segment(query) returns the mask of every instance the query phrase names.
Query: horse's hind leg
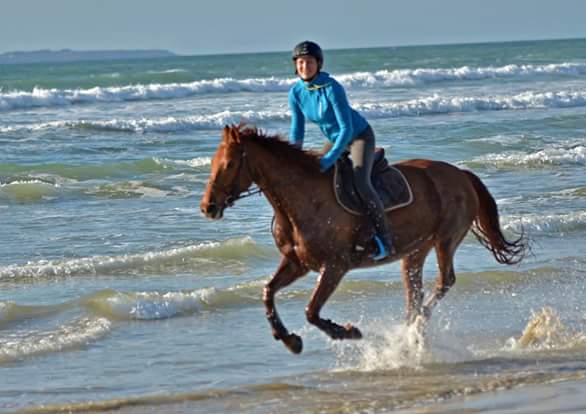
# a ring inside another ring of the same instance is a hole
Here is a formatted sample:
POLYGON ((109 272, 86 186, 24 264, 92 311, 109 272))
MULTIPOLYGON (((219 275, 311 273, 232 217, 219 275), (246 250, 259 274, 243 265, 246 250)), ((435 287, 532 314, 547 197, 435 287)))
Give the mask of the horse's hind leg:
POLYGON ((423 307, 423 312, 426 318, 429 318, 432 310, 437 304, 446 294, 455 283, 456 279, 453 263, 454 253, 461 242, 465 234, 466 233, 456 238, 450 238, 437 242, 435 247, 436 251, 438 266, 438 273, 435 286, 434 291, 427 299, 423 307))
POLYGON ((429 241, 402 259, 401 266, 402 279, 405 288, 407 317, 407 323, 410 324, 414 322, 417 316, 421 314, 423 310, 422 305, 423 296, 422 273, 423 268, 426 257, 433 245, 433 241, 429 241))
POLYGON ((323 306, 331 295, 335 290, 345 273, 347 269, 340 269, 333 266, 329 267, 326 266, 319 276, 318 281, 306 310, 307 320, 320 329, 333 339, 358 339, 362 338, 361 332, 356 328, 349 324, 345 326, 341 326, 329 320, 320 318, 320 312, 323 306))
POLYGON ((290 351, 297 354, 302 351, 302 341, 300 337, 288 331, 282 322, 277 312, 274 301, 275 294, 282 288, 286 287, 294 281, 308 272, 306 268, 296 260, 292 260, 283 256, 279 267, 271 279, 264 288, 263 297, 263 301, 265 305, 267 318, 272 328, 273 335, 276 340, 282 340, 290 351))

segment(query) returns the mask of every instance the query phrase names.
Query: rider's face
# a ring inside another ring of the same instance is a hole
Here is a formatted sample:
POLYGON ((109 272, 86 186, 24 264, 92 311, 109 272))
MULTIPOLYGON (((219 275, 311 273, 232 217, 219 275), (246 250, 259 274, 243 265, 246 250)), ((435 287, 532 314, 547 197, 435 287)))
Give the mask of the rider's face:
POLYGON ((295 61, 297 73, 301 79, 305 81, 309 81, 313 79, 316 75, 318 71, 318 63, 315 57, 311 56, 299 56, 295 61))

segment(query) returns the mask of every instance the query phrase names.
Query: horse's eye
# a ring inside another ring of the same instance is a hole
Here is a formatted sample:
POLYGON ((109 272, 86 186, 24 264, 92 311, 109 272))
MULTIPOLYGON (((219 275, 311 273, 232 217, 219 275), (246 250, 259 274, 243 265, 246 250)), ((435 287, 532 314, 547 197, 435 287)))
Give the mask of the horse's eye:
POLYGON ((230 161, 228 161, 226 168, 229 169, 231 169, 233 167, 234 163, 231 159, 230 161))

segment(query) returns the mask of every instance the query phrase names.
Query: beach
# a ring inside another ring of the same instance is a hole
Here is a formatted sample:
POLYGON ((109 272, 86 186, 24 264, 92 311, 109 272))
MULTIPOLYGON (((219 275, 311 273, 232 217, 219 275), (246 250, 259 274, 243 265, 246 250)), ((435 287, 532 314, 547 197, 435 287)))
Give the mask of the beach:
MULTIPOLYGON (((322 317, 358 326, 365 337, 359 341, 333 341, 306 321, 304 312, 318 275, 312 272, 278 294, 276 302, 285 325, 304 339, 304 353, 295 356, 273 339, 262 302, 262 291, 281 260, 271 235, 272 208, 261 194, 238 201, 219 222, 205 219, 199 208, 224 125, 244 123, 287 138, 290 120, 286 94, 295 80, 289 52, 167 57, 126 60, 0 65, 0 360, 0 413, 96 412, 257 413, 573 413, 584 412, 586 375, 586 309, 584 305, 586 264, 586 39, 327 50, 324 69, 345 87, 350 104, 367 118, 390 162, 416 158, 443 160, 478 174, 497 202, 502 230, 510 240, 524 233, 532 248, 520 265, 502 265, 469 233, 455 255, 456 284, 436 308, 423 333, 405 325, 405 303, 399 263, 349 272, 325 307, 322 317)), ((307 124, 305 147, 321 149, 324 139, 316 125, 307 124)), ((425 291, 433 290, 437 262, 432 251, 424 269, 425 291)))

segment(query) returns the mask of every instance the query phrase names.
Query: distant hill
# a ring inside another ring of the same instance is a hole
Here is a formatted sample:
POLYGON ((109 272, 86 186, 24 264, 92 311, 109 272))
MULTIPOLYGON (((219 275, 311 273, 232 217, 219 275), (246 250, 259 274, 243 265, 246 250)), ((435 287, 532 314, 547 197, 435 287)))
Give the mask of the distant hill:
POLYGON ((165 50, 109 50, 87 51, 77 51, 68 49, 59 50, 17 51, 0 54, 0 64, 18 64, 29 63, 52 62, 94 61, 98 60, 102 61, 128 59, 138 59, 151 58, 172 57, 177 55, 172 52, 165 50))

